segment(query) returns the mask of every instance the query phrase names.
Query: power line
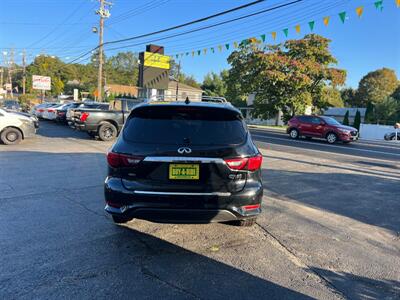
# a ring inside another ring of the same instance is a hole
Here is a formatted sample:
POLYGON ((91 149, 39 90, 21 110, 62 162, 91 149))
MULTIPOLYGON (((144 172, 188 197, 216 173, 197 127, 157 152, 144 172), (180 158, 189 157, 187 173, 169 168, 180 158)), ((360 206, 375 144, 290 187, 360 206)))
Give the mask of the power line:
MULTIPOLYGON (((61 25, 57 25, 49 32, 41 38, 35 42, 34 42, 27 47, 25 48, 28 48, 32 47, 32 46, 40 43, 54 33, 61 25)), ((82 7, 85 2, 83 1, 82 1, 71 14, 68 15, 61 24, 66 23, 72 16, 76 14, 81 7, 82 7)))
POLYGON ((109 23, 112 24, 116 24, 122 22, 131 18, 134 16, 136 16, 144 13, 155 8, 163 5, 170 1, 171 0, 161 0, 157 2, 147 6, 140 9, 135 9, 130 12, 132 13, 124 14, 123 14, 114 18, 114 20, 109 23))
MULTIPOLYGON (((210 25, 205 26, 194 29, 188 31, 175 34, 168 36, 158 38, 151 41, 151 42, 155 42, 180 36, 208 29, 227 24, 240 20, 254 16, 263 13, 271 11, 288 6, 292 5, 299 2, 304 1, 302 0, 294 0, 294 1, 283 4, 265 9, 260 11, 232 19, 224 21, 210 25)), ((125 48, 133 45, 127 45, 108 49, 106 50, 115 50, 125 48)), ((111 44, 111 42, 107 42, 103 44, 106 45, 111 44)), ((134 44, 136 45, 134 46, 139 45, 144 43, 138 43, 140 44, 134 44)))
MULTIPOLYGON (((256 0, 258 1, 251 2, 225 11, 195 20, 185 23, 164 29, 153 32, 140 35, 127 38, 118 40, 111 41, 104 43, 104 45, 108 44, 112 44, 119 43, 132 40, 141 38, 166 32, 185 27, 198 23, 206 21, 223 15, 236 11, 255 5, 265 1, 267 0, 256 0)), ((304 0, 297 0, 294 2, 299 2, 304 0)))
MULTIPOLYGON (((219 26, 240 20, 271 11, 298 3, 304 0, 294 0, 294 1, 261 10, 257 12, 245 15, 210 25, 171 35, 166 37, 161 37, 152 41, 158 41, 175 37, 184 35, 203 30, 219 26)), ((222 14, 245 8, 242 6, 240 6, 214 15, 183 24, 175 26, 165 29, 150 33, 144 34, 137 36, 125 39, 107 42, 102 45, 107 45, 140 38, 149 36, 169 31, 196 23, 201 22, 198 20, 207 20, 211 17, 213 18, 222 14)), ((100 47, 98 46, 81 55, 71 62, 71 63, 84 57, 91 53, 100 47)), ((251 2, 243 6, 248 7, 250 5, 255 5, 266 0, 257 0, 259 1, 251 2)), ((122 46, 120 47, 112 48, 107 50, 114 50, 122 48, 126 48, 128 46, 122 46)))

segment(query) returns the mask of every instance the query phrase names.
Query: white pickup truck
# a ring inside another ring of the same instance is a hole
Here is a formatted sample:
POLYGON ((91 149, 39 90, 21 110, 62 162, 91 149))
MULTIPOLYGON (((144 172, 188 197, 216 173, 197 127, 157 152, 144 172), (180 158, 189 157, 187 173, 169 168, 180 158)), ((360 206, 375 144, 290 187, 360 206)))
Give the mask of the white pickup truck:
POLYGON ((10 112, 0 108, 0 139, 3 143, 8 145, 17 144, 23 139, 35 136, 35 134, 39 124, 37 118, 28 114, 21 113, 17 112, 10 112))

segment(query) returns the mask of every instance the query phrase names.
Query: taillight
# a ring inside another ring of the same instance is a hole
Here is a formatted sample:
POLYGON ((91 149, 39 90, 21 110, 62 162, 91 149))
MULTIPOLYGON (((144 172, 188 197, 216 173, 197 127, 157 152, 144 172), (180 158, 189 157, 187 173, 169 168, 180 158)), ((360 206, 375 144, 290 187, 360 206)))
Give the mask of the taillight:
POLYGON ((38 112, 44 112, 44 109, 38 109, 38 112))
POLYGON ((85 112, 81 114, 83 115, 80 116, 80 120, 81 122, 85 122, 89 115, 89 113, 85 112))
POLYGON ((46 111, 51 112, 55 112, 55 110, 53 109, 49 109, 46 111))
POLYGON ((250 171, 254 171, 260 169, 262 164, 262 160, 263 158, 261 154, 256 155, 258 156, 251 157, 249 158, 247 168, 250 171))
POLYGON ((144 157, 138 156, 134 156, 116 153, 114 152, 108 152, 107 157, 107 161, 110 166, 114 168, 125 167, 131 167, 136 165, 142 161, 144 157))
POLYGON ((248 158, 236 158, 234 159, 226 159, 225 161, 226 163, 229 167, 230 168, 234 170, 242 170, 246 167, 248 160, 248 158))
POLYGON ((242 158, 226 159, 225 162, 228 166, 230 169, 237 170, 242 170, 255 171, 261 168, 262 162, 262 156, 261 154, 257 154, 256 156, 248 158, 242 158))

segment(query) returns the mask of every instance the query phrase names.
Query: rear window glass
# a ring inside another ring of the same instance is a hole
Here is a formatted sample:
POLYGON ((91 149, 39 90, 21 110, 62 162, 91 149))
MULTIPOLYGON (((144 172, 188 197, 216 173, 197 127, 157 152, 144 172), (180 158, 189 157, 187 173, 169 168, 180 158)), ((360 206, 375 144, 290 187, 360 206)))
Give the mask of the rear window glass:
POLYGON ((159 144, 177 144, 200 145, 223 145, 240 144, 245 141, 247 132, 246 128, 242 120, 242 116, 237 112, 221 108, 191 107, 182 107, 166 106, 164 107, 144 107, 133 111, 128 120, 125 126, 124 133, 124 137, 129 141, 140 143, 159 144))

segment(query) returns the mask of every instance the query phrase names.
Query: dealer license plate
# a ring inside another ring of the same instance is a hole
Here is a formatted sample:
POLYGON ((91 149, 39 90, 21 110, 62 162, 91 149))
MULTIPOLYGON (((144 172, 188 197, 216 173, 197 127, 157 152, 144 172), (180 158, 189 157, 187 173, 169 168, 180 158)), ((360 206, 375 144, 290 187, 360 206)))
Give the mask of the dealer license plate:
POLYGON ((170 164, 169 167, 169 179, 182 180, 199 180, 199 164, 170 164))

